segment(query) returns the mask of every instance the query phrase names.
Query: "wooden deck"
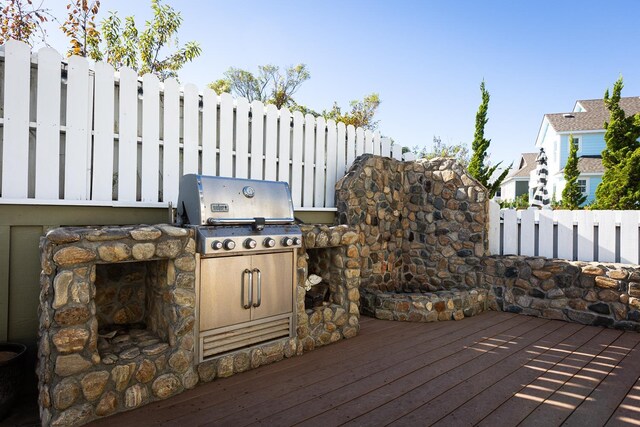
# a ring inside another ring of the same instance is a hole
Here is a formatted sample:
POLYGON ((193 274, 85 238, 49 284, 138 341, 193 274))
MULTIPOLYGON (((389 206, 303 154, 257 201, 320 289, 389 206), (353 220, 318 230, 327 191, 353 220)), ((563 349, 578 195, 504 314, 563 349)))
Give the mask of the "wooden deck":
POLYGON ((269 426, 309 425, 400 426, 452 425, 513 426, 518 425, 567 426, 640 425, 640 333, 625 332, 505 313, 491 312, 457 322, 421 323, 392 322, 363 318, 361 333, 358 337, 321 348, 313 352, 228 378, 216 380, 169 399, 95 422, 91 426, 131 426, 164 425, 187 426, 214 425, 235 427, 258 424, 269 426))
POLYGON ((311 425, 397 426, 456 425, 510 426, 521 425, 551 426, 564 424, 569 426, 640 425, 640 334, 504 313, 491 312, 457 322, 423 323, 387 322, 363 317, 361 334, 356 338, 328 346, 295 358, 206 384, 169 399, 95 422, 93 426, 129 426, 156 425, 194 426, 204 425, 239 426, 259 424, 268 426, 311 425))

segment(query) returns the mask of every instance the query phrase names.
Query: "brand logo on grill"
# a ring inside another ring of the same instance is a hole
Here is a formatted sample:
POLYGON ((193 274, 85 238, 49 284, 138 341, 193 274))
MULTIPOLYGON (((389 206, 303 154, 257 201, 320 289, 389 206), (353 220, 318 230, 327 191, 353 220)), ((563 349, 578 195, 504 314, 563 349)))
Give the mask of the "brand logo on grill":
POLYGON ((254 197, 255 193, 255 191, 253 187, 249 186, 245 186, 242 191, 244 196, 248 198, 250 198, 254 197))
POLYGON ((210 206, 211 211, 214 212, 229 212, 229 205, 225 203, 212 203, 210 206))

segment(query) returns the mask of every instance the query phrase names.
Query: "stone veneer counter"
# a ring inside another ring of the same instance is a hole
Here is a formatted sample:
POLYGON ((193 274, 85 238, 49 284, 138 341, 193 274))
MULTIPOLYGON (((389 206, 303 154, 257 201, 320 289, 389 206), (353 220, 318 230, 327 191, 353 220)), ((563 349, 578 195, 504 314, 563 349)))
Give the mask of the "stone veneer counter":
POLYGON ((224 354, 197 365, 194 354, 196 311, 196 266, 195 243, 192 230, 160 224, 112 227, 78 227, 54 229, 41 239, 41 288, 39 312, 40 321, 38 354, 39 402, 43 426, 74 426, 118 412, 133 409, 159 399, 165 399, 197 384, 228 376, 293 356, 342 339, 356 336, 359 330, 360 246, 357 233, 346 226, 303 225, 303 246, 298 252, 296 286, 296 335, 224 354), (309 265, 330 284, 330 298, 326 304, 314 310, 304 310, 305 287, 309 265))
POLYGON ((163 399, 196 385, 198 377, 193 365, 195 309, 195 244, 192 230, 165 225, 93 228, 56 228, 41 239, 42 269, 39 313, 40 321, 38 356, 39 398, 42 425, 66 426, 83 424, 94 418, 137 407, 157 399, 163 399), (119 283, 114 285, 108 279, 118 274, 119 283), (117 265, 127 267, 118 272, 117 265))

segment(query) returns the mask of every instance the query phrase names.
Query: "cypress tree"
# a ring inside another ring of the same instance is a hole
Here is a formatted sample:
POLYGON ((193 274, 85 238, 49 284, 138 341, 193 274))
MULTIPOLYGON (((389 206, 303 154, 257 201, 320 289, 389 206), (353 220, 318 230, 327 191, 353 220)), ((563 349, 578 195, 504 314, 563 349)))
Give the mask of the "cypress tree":
POLYGON ((621 76, 615 83, 610 97, 608 88, 604 96, 604 103, 610 114, 609 122, 604 122, 606 147, 602 154, 602 159, 605 170, 602 181, 596 190, 596 201, 594 206, 598 209, 640 209, 640 144, 638 140, 640 136, 640 114, 627 117, 620 105, 621 92, 623 87, 623 81, 621 76))
POLYGON ((570 134, 569 141, 569 156, 566 164, 564 170, 565 186, 562 192, 562 207, 573 210, 579 208, 586 199, 586 195, 583 195, 580 190, 577 181, 580 173, 578 169, 578 160, 577 153, 578 149, 574 141, 573 136, 570 134))
POLYGON ((502 162, 492 166, 485 165, 485 159, 487 156, 487 151, 490 145, 490 140, 484 137, 484 130, 485 126, 488 121, 487 115, 490 96, 489 92, 486 90, 484 81, 482 81, 480 86, 482 101, 476 115, 474 138, 472 145, 473 153, 468 168, 469 173, 473 176, 489 190, 489 198, 493 197, 499 189, 503 181, 511 169, 511 165, 503 171, 497 179, 492 183, 489 182, 493 174, 502 162))

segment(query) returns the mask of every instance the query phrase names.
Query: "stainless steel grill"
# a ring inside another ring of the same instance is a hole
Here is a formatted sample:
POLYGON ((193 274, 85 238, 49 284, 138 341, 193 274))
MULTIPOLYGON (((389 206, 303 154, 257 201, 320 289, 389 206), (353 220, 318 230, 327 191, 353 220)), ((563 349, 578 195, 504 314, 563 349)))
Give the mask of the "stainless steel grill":
POLYGON ((199 264, 198 296, 199 302, 199 351, 200 361, 234 350, 293 335, 294 330, 296 249, 301 246, 301 232, 294 219, 293 207, 288 185, 283 182, 264 181, 206 176, 190 174, 181 178, 177 210, 177 223, 194 228, 199 264))

